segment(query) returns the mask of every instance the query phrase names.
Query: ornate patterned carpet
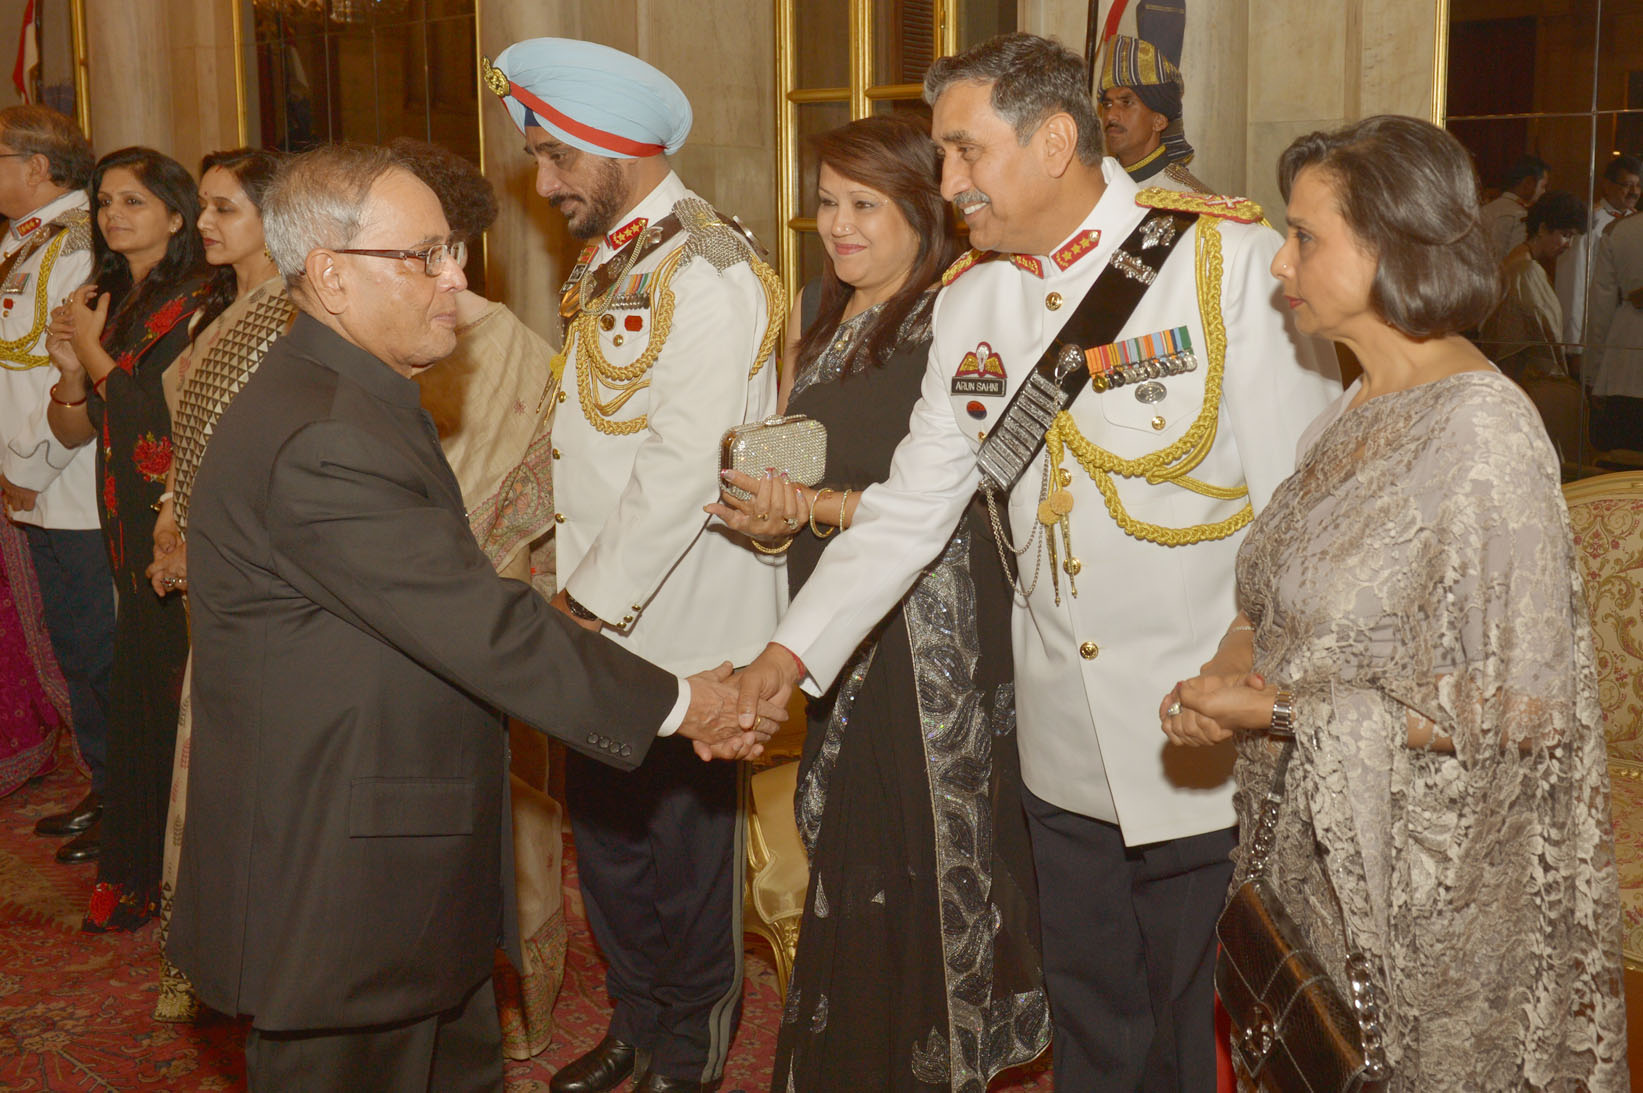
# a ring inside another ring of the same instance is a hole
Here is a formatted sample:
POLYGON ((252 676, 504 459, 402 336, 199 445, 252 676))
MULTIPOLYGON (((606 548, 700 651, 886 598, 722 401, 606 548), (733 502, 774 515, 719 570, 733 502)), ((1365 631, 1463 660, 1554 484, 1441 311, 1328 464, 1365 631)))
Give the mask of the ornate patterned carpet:
MULTIPOLYGON (((71 806, 84 792, 84 781, 64 763, 56 772, 0 801, 0 1090, 118 1093, 151 1090, 173 1093, 243 1089, 243 1022, 218 1017, 197 1026, 165 1025, 150 1020, 157 984, 158 955, 153 925, 135 934, 85 934, 78 931, 93 879, 92 866, 62 866, 51 858, 59 841, 34 837, 31 827, 40 816, 71 806)), ((507 1093, 546 1093, 552 1072, 593 1046, 604 1032, 610 1011, 603 989, 604 967, 588 934, 576 882, 574 852, 567 852, 567 917, 569 941, 565 981, 555 1012, 557 1031, 548 1049, 533 1061, 508 1064, 507 1093)), ((720 1093, 758 1093, 768 1087, 780 1006, 768 951, 752 938, 747 956, 743 1016, 720 1093)), ((1048 1076, 1021 1076, 995 1084, 995 1090, 1048 1089, 1048 1076)))

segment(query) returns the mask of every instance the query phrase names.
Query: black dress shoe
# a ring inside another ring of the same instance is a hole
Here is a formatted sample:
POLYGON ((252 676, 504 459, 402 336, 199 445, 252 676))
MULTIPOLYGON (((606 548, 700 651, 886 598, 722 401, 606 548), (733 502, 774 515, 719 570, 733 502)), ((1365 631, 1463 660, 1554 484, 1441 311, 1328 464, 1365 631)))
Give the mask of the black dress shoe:
POLYGON ((593 1050, 566 1065, 550 1079, 550 1093, 606 1093, 619 1087, 635 1069, 636 1048, 607 1035, 593 1050))
POLYGON ((96 861, 100 856, 100 818, 88 828, 73 839, 58 848, 54 856, 58 862, 66 864, 78 864, 96 861))
POLYGON ((688 1079, 669 1077, 652 1072, 646 1074, 637 1087, 636 1093, 701 1093, 705 1087, 701 1081, 688 1079))
POLYGON ((40 819, 34 829, 36 836, 57 837, 80 834, 93 826, 102 814, 102 803, 99 795, 94 790, 67 812, 49 815, 40 819))

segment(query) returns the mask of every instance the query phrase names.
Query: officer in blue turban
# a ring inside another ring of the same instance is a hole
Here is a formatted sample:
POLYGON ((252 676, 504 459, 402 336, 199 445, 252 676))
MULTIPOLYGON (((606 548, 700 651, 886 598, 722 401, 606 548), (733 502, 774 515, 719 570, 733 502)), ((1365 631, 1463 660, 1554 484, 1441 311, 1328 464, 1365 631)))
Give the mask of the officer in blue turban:
MULTIPOLYGON (((778 401, 773 353, 784 330, 786 293, 740 233, 672 171, 666 158, 686 140, 693 119, 688 101, 673 80, 635 57, 594 43, 544 37, 514 44, 481 70, 488 87, 501 98, 537 164, 536 191, 564 214, 570 233, 588 241, 562 295, 563 383, 551 430, 559 607, 577 621, 659 665, 692 665, 691 672, 752 661, 777 621, 785 587, 783 568, 707 517, 703 508, 718 497, 719 444, 728 429, 773 415, 778 401)), ((684 740, 658 739, 641 769, 614 778, 574 756, 567 759, 567 799, 590 929, 610 964, 606 985, 615 1005, 607 1034, 593 1050, 563 1067, 550 1082, 552 1093, 604 1093, 637 1076, 640 1093, 693 1093, 719 1079, 739 1014, 743 830, 734 765, 700 763, 684 740)))

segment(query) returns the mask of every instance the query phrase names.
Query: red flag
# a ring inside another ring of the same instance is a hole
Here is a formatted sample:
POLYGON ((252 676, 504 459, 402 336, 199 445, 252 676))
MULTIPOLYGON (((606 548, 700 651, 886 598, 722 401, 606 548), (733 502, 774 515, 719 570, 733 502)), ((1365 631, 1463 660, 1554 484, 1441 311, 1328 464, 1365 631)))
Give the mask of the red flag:
POLYGON ((33 102, 27 73, 38 65, 38 49, 35 22, 35 0, 28 0, 25 8, 19 40, 18 51, 12 78, 13 82, 24 102, 33 102))

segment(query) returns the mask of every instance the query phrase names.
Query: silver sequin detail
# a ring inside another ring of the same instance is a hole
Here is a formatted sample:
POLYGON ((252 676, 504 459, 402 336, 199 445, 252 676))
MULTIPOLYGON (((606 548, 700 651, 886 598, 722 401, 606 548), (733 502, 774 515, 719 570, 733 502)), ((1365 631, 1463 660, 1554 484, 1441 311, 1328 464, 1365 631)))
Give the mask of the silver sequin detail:
POLYGON ((822 878, 817 877, 815 883, 814 912, 816 917, 824 919, 830 915, 830 907, 826 896, 822 878))
MULTIPOLYGON (((848 320, 841 322, 830 345, 796 378, 789 398, 790 402, 809 386, 834 382, 847 373, 852 374, 862 371, 868 363, 858 359, 855 350, 858 343, 872 327, 876 317, 886 304, 880 302, 848 320)), ((930 336, 930 320, 933 309, 934 293, 927 293, 904 320, 898 332, 896 343, 903 344, 927 340, 930 336)))
POLYGON ((811 1016, 810 1029, 811 1033, 819 1033, 825 1030, 828 1017, 828 997, 823 994, 818 997, 815 1009, 811 1016))
MULTIPOLYGON (((993 998, 993 940, 1001 926, 1001 914, 991 898, 993 838, 989 783, 994 735, 1001 724, 1014 728, 1013 688, 1001 687, 993 696, 975 686, 974 673, 980 652, 975 613, 975 590, 969 567, 970 525, 963 522, 936 563, 916 584, 903 606, 911 647, 934 818, 940 921, 949 1007, 949 1026, 942 1077, 957 1093, 983 1093, 992 1074, 1036 1057, 1048 1042, 1050 1026, 1047 1002, 1042 990, 993 998)), ((935 1033, 924 1057, 934 1061, 935 1033)))
POLYGON ((871 898, 870 902, 881 905, 886 904, 886 894, 882 889, 871 898))
POLYGON ((725 224, 707 203, 698 197, 685 197, 675 203, 672 211, 678 218, 687 236, 682 263, 696 257, 704 258, 720 272, 750 260, 754 256, 750 244, 737 228, 725 224))

